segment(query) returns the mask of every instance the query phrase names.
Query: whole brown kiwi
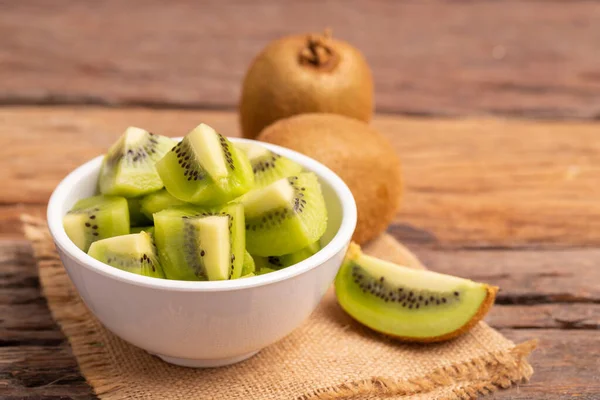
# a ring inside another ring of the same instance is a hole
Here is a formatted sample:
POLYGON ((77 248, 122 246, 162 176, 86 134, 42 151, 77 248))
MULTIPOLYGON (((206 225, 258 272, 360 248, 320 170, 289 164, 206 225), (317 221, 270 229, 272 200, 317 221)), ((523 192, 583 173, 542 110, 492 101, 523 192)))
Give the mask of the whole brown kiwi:
POLYGON ((268 127, 259 135, 258 139, 292 149, 307 155, 326 165, 340 176, 350 188, 356 200, 358 211, 358 223, 353 238, 357 243, 363 243, 373 238, 386 229, 398 211, 402 190, 400 164, 398 157, 388 140, 377 131, 364 122, 336 114, 314 113, 295 116, 278 121, 268 127))
POLYGON ((267 126, 277 120, 304 113, 325 112, 344 115, 367 122, 371 119, 373 111, 373 82, 370 69, 364 57, 357 49, 345 42, 332 39, 328 31, 324 34, 306 34, 286 37, 272 42, 256 57, 249 69, 244 80, 239 108, 241 129, 244 137, 254 138, 267 126))

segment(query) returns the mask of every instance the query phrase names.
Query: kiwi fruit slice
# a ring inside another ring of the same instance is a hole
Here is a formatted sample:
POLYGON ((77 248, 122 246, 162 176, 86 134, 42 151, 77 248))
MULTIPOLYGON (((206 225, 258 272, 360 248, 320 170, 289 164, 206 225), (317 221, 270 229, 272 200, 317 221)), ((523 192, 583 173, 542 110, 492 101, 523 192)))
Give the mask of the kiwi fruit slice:
POLYGON ((318 241, 296 252, 281 256, 276 256, 262 257, 256 256, 254 260, 258 269, 266 268, 273 269, 282 269, 298 263, 308 258, 313 255, 321 249, 319 242, 318 241))
POLYGON ((313 173, 301 173, 295 176, 281 179, 263 188, 257 189, 249 193, 241 200, 244 206, 246 222, 246 243, 247 249, 251 254, 264 257, 277 256, 293 253, 319 240, 325 231, 327 224, 327 211, 317 176, 313 173))
POLYGON ((396 216, 399 209, 402 190, 401 170, 399 158, 390 142, 376 130, 363 122, 339 115, 329 114, 305 114, 279 121, 268 127, 262 132, 258 139, 294 150, 309 156, 329 167, 341 177, 352 192, 357 205, 358 215, 357 227, 352 239, 361 244, 374 238, 386 229, 396 216))
POLYGON ((63 219, 63 225, 66 233, 76 246, 87 252, 91 244, 98 240, 109 238, 114 236, 127 235, 130 231, 130 226, 128 206, 127 200, 123 197, 99 195, 77 201, 63 219))
POLYGON ((140 211, 145 217, 151 221, 153 221, 153 214, 168 208, 179 206, 184 206, 190 204, 176 198, 170 194, 165 188, 156 192, 146 195, 139 200, 140 207, 140 211))
POLYGON ((161 189, 163 185, 154 164, 165 155, 176 143, 169 138, 154 134, 142 129, 130 126, 119 139, 111 146, 102 163, 99 179, 99 186, 101 194, 116 195, 128 197, 137 197, 161 189))
POLYGON ((247 143, 236 143, 235 146, 243 151, 249 159, 254 175, 255 187, 264 187, 282 178, 288 177, 300 173, 303 167, 287 158, 272 152, 263 146, 257 144, 247 143))
POLYGON ((132 234, 136 233, 145 232, 151 235, 155 234, 154 233, 154 226, 144 226, 142 227, 131 227, 130 229, 130 233, 132 234))
POLYGON ((168 279, 187 280, 217 280, 234 279, 241 276, 244 260, 245 245, 244 212, 241 203, 231 203, 219 208, 177 207, 164 210, 154 214, 155 230, 154 235, 161 264, 168 279))
POLYGON ((135 198, 127 198, 128 207, 129 211, 130 223, 132 227, 137 227, 147 225, 153 221, 141 212, 141 198, 137 197, 135 198))
POLYGON ((88 252, 89 255, 98 260, 119 269, 134 273, 141 275, 159 278, 165 277, 158 259, 153 241, 151 235, 145 232, 141 232, 100 240, 92 243, 88 252))
POLYGON ((367 122, 371 119, 373 111, 374 86, 371 71, 363 55, 354 47, 343 41, 332 39, 330 32, 323 34, 305 34, 285 37, 270 43, 254 60, 244 79, 239 107, 242 133, 244 137, 255 138, 263 129, 277 120, 304 113, 332 113, 339 114, 367 122))
POLYGON ((242 195, 253 188, 254 182, 254 177, 250 163, 244 153, 233 146, 230 141, 207 125, 201 123, 159 161, 156 165, 159 174, 163 181, 168 192, 179 200, 199 205, 215 205, 222 204, 242 195))
POLYGON ((451 339, 467 331, 483 318, 493 304, 498 288, 469 280, 425 270, 418 270, 398 265, 363 254, 358 245, 352 243, 335 281, 336 296, 340 305, 348 314, 361 323, 376 331, 408 341, 421 342, 435 342, 451 339))
POLYGON ((254 273, 256 268, 254 259, 253 258, 247 251, 244 251, 244 258, 242 266, 241 277, 244 277, 254 273))

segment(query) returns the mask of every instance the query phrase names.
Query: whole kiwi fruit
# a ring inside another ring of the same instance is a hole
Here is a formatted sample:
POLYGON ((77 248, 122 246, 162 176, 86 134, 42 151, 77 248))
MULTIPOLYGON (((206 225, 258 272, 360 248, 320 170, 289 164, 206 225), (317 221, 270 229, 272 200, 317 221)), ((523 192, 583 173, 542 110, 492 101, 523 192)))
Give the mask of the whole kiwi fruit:
POLYGON ((356 200, 358 211, 358 223, 353 238, 357 243, 363 243, 373 238, 385 230, 398 211, 401 194, 401 175, 399 159, 388 140, 377 131, 364 122, 336 114, 313 113, 295 116, 278 121, 268 127, 259 135, 258 139, 295 150, 316 159, 337 173, 348 185, 356 200))
POLYGON ((325 112, 343 115, 367 122, 371 119, 373 111, 373 83, 371 71, 363 55, 355 48, 346 42, 332 39, 330 34, 327 30, 324 34, 305 34, 286 37, 273 41, 255 58, 244 79, 239 107, 241 129, 244 137, 254 138, 267 126, 277 120, 304 113, 325 112))

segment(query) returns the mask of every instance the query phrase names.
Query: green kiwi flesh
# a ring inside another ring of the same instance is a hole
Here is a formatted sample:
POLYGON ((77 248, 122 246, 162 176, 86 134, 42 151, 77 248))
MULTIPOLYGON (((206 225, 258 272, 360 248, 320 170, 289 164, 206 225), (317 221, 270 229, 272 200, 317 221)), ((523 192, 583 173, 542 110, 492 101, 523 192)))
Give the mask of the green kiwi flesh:
POLYGON ((152 220, 142 213, 141 208, 141 200, 140 196, 135 198, 128 198, 127 200, 129 212, 130 222, 131 226, 134 227, 144 226, 150 224, 151 224, 152 220))
POLYGON ((482 317, 493 302, 494 289, 485 284, 425 270, 418 270, 405 267, 362 254, 357 245, 352 245, 338 273, 335 282, 336 293, 339 304, 348 314, 361 323, 379 332, 411 341, 434 341, 448 339, 460 333, 482 317))
POLYGON ((244 253, 244 257, 241 274, 241 277, 244 277, 254 273, 256 269, 255 262, 252 256, 245 250, 244 253))
POLYGON ((140 211, 148 220, 153 221, 153 214, 168 208, 179 206, 184 206, 190 204, 173 197, 165 188, 158 191, 147 195, 139 199, 140 207, 140 211))
POLYGON ((240 278, 243 269, 245 247, 244 214, 242 205, 238 203, 231 203, 218 208, 176 207, 164 210, 154 214, 155 230, 154 235, 161 263, 167 279, 190 280, 222 280, 240 278))
POLYGON ((119 269, 141 275, 152 277, 161 278, 165 277, 158 259, 153 241, 151 235, 145 232, 135 233, 101 240, 92 243, 88 252, 89 255, 98 260, 119 269))
POLYGON ((298 263, 312 256, 321 249, 319 242, 318 241, 296 252, 281 256, 274 256, 264 257, 256 256, 254 259, 256 265, 258 269, 266 268, 273 269, 282 269, 298 263))
POLYGON ((169 193, 180 200, 199 205, 215 205, 222 204, 240 196, 252 189, 254 184, 254 177, 250 163, 244 153, 233 146, 230 141, 207 125, 201 124, 192 131, 157 163, 156 167, 169 193))
POLYGON ((243 197, 242 202, 244 206, 246 221, 246 243, 247 249, 251 254, 264 257, 273 256, 279 256, 296 252, 320 239, 325 231, 327 224, 327 212, 319 181, 314 173, 301 173, 295 176, 281 179, 263 188, 254 190, 243 197))
POLYGON ((112 237, 129 234, 130 230, 130 224, 128 206, 127 200, 123 197, 99 195, 83 199, 78 201, 66 215, 63 219, 63 225, 66 233, 76 246, 87 252, 91 244, 95 241, 112 237))
POLYGON ((255 187, 260 188, 268 185, 280 179, 299 174, 302 170, 302 166, 285 157, 272 152, 263 146, 256 144, 241 142, 234 145, 244 152, 248 158, 254 174, 255 187))
POLYGON ((131 227, 130 232, 132 234, 136 233, 145 232, 151 235, 155 234, 154 233, 154 226, 145 226, 141 227, 131 227))
POLYGON ((99 187, 102 194, 136 197, 159 190, 163 187, 163 183, 155 167, 155 163, 163 157, 176 143, 169 138, 154 134, 139 128, 129 127, 125 132, 111 147, 103 160, 99 178, 99 187))

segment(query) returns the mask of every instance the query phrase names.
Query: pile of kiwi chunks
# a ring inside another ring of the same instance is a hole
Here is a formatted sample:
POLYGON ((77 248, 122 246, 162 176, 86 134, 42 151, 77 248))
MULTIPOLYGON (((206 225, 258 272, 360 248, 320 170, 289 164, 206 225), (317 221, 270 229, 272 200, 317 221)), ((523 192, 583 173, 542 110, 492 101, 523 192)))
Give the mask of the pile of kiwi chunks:
MULTIPOLYGON (((295 163, 256 144, 233 143, 202 123, 179 143, 137 128, 129 128, 105 155, 99 178, 99 195, 78 201, 64 219, 65 229, 75 244, 95 258, 114 267, 151 277, 184 280, 219 280, 245 278, 288 267, 308 258, 321 249, 320 239, 326 228, 327 212, 317 177, 295 163)), ((385 230, 398 212, 402 190, 400 163, 391 143, 369 124, 373 113, 373 81, 371 71, 363 55, 348 43, 333 39, 328 31, 323 34, 296 35, 273 41, 255 58, 244 79, 239 109, 241 130, 244 137, 277 144, 303 153, 330 167, 347 183, 355 198, 358 210, 358 223, 348 252, 335 280, 336 295, 340 306, 358 322, 386 335, 413 342, 436 342, 454 338, 468 331, 482 319, 494 303, 497 287, 424 270, 417 270, 365 255, 359 245, 372 240, 385 230)))
MULTIPOLYGON (((366 243, 384 232, 399 212, 402 184, 399 158, 390 142, 369 124, 373 114, 374 96, 372 73, 366 60, 359 50, 348 43, 331 37, 331 31, 323 34, 308 34, 285 37, 271 43, 255 58, 244 79, 239 109, 241 129, 243 136, 287 147, 305 154, 330 167, 347 183, 357 203, 358 220, 353 239, 358 244, 366 243)), ((364 255, 357 244, 352 244, 335 282, 337 298, 342 308, 359 322, 377 331, 409 341, 428 342, 451 339, 469 330, 485 315, 493 304, 497 288, 467 280, 425 271, 417 271, 364 255)))
POLYGON ((98 180, 99 194, 78 201, 64 218, 63 223, 66 233, 79 248, 98 260, 119 269, 151 277, 190 281, 239 279, 266 273, 298 263, 320 250, 320 239, 327 226, 327 212, 319 181, 314 173, 304 171, 300 165, 257 144, 241 143, 235 145, 208 125, 200 124, 178 143, 168 138, 134 127, 129 127, 104 156, 98 180))

